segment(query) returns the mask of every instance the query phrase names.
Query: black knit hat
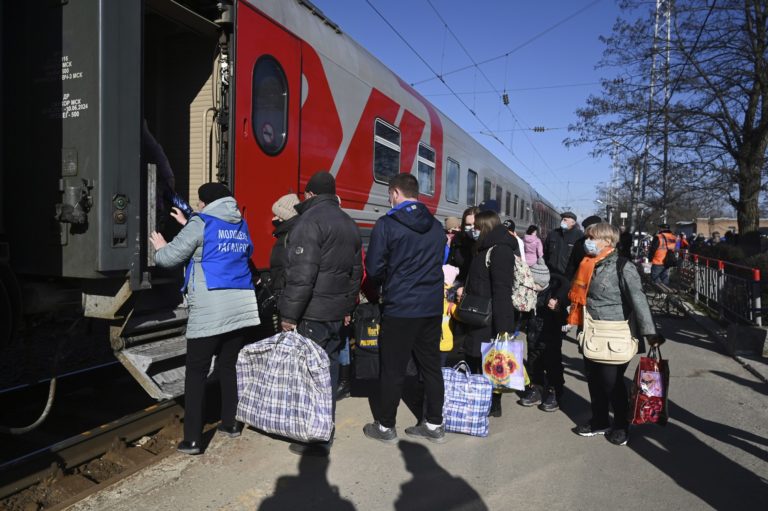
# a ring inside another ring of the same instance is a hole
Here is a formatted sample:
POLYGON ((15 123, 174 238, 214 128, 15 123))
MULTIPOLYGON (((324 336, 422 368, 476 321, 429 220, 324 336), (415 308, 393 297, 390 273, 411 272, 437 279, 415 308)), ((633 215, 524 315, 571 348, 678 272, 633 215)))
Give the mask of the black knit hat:
POLYGON ((305 188, 305 192, 310 192, 317 195, 320 194, 336 194, 335 178, 329 172, 321 171, 314 174, 309 180, 305 188))
POLYGON ((500 213, 500 206, 498 202, 494 199, 489 199, 482 202, 478 206, 481 212, 488 211, 492 211, 496 213, 500 213))
POLYGON ((601 216, 593 215, 584 219, 581 224, 584 229, 585 229, 591 225, 597 224, 602 222, 601 216))
POLYGON ((562 212, 560 215, 561 219, 564 218, 570 218, 574 220, 575 221, 577 221, 577 217, 573 212, 567 211, 566 212, 562 212))
POLYGON ((232 197, 231 191, 224 185, 220 183, 205 183, 198 188, 198 195, 200 200, 207 205, 219 199, 227 197, 232 197))

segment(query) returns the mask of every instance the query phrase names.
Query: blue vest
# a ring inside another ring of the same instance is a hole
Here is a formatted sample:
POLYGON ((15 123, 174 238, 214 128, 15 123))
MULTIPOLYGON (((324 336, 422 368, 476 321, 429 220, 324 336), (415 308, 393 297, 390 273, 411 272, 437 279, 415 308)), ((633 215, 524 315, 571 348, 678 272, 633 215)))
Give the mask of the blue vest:
MULTIPOLYGON (((236 225, 207 214, 198 213, 205 223, 201 264, 206 280, 208 290, 222 289, 254 289, 251 273, 248 262, 253 251, 253 246, 246 223, 243 219, 236 225)), ((194 269, 194 258, 192 258, 187 268, 184 286, 181 291, 186 291, 189 282, 194 269)))

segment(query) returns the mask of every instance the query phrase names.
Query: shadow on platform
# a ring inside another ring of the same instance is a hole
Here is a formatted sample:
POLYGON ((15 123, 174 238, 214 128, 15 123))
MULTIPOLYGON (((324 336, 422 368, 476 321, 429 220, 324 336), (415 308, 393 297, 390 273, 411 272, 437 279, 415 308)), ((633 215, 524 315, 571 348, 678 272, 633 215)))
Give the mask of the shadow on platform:
POLYGON ((321 511, 355 511, 355 506, 349 501, 340 496, 338 487, 330 485, 327 477, 327 473, 330 460, 326 457, 301 456, 298 467, 300 472, 294 476, 281 476, 276 482, 273 494, 262 502, 258 509, 262 511, 306 510, 321 511))
POLYGON ((765 502, 768 497, 768 482, 747 467, 734 461, 723 453, 716 450, 681 425, 686 425, 715 440, 740 449, 756 457, 763 465, 768 459, 767 440, 752 433, 694 415, 674 402, 670 402, 671 421, 666 427, 644 426, 636 427, 632 430, 629 447, 648 462, 675 481, 678 485, 716 509, 729 509, 738 503, 739 509, 765 509, 765 502))
POLYGON ((488 509, 478 492, 463 479, 452 475, 439 465, 426 447, 418 443, 402 440, 397 444, 402 453, 406 468, 413 476, 411 480, 401 485, 401 492, 397 500, 394 504, 394 509, 400 511, 439 510, 487 511, 488 509))

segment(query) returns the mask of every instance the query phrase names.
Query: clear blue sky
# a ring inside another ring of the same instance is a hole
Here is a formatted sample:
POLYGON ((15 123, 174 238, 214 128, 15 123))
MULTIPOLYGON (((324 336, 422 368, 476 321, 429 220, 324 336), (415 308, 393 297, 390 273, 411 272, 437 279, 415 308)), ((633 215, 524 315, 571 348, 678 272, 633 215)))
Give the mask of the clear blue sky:
MULTIPOLYGON (((460 45, 464 46, 476 63, 513 51, 507 57, 479 66, 491 83, 475 67, 444 77, 447 83, 464 101, 479 116, 479 121, 437 79, 415 85, 416 89, 558 207, 569 207, 582 218, 600 208, 594 204, 596 185, 611 179, 611 162, 609 158, 597 160, 589 157, 590 146, 567 149, 561 142, 569 135, 565 127, 576 121, 575 110, 583 106, 590 92, 597 92, 602 71, 594 69, 605 48, 598 38, 609 33, 619 13, 615 0, 474 0, 430 0, 459 42, 450 34, 427 0, 369 0, 438 74, 473 64, 460 45), (509 109, 503 105, 493 89, 509 92, 509 109), (492 137, 481 132, 486 130, 480 120, 504 142, 506 148, 492 137), (540 125, 549 129, 543 133, 520 130, 540 125)), ((410 84, 434 77, 430 70, 364 0, 312 0, 318 7, 345 32, 410 84)))

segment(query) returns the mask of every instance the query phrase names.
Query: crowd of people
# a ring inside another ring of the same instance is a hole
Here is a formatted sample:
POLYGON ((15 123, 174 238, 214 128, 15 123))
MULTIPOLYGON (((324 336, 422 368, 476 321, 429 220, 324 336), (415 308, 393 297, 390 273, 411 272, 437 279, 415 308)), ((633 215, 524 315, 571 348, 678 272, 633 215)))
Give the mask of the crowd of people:
MULTIPOLYGON (((449 351, 465 360, 473 372, 482 373, 481 344, 499 336, 526 333, 527 351, 525 366, 531 381, 520 394, 518 404, 551 413, 559 409, 565 384, 561 345, 569 328, 581 326, 584 315, 597 320, 622 321, 632 316, 635 335, 654 344, 659 342, 636 268, 621 255, 620 231, 594 215, 584 220, 579 230, 575 213, 562 212, 560 225, 541 239, 537 225, 530 225, 521 238, 512 219, 501 219, 499 204, 492 199, 465 210, 461 218, 447 217, 442 225, 419 199, 418 180, 407 172, 393 177, 388 188, 391 209, 375 222, 365 254, 357 224, 342 210, 332 174, 318 171, 306 184, 303 201, 294 193, 278 198, 272 207, 275 241, 270 260, 269 285, 277 300, 277 330, 294 330, 323 347, 329 358, 332 390, 339 389, 340 360, 348 348, 351 319, 361 295, 380 304, 379 377, 371 404, 373 418, 362 430, 366 437, 389 444, 398 441, 396 413, 409 384, 406 373, 414 360, 423 389, 424 405, 416 424, 404 429, 405 434, 440 444, 446 440, 443 412, 444 386, 442 371, 449 351), (463 323, 449 315, 469 295, 491 301, 491 320, 481 327, 463 323), (535 282, 536 300, 529 310, 521 311, 512 306, 512 296, 522 276, 516 274, 516 264, 526 264, 535 282)), ((199 188, 198 212, 188 217, 175 207, 171 215, 183 228, 169 243, 158 233, 150 234, 159 267, 185 266, 185 290, 190 313, 187 335, 186 413, 181 453, 201 453, 203 388, 213 355, 217 355, 222 399, 220 432, 232 437, 239 436, 242 426, 234 421, 237 398, 235 362, 249 330, 260 322, 250 262, 253 246, 234 197, 224 185, 209 182, 199 188)), ((592 420, 573 429, 580 436, 607 434, 612 444, 625 445, 628 437, 627 407, 628 397, 623 376, 628 364, 612 365, 586 360, 585 367, 592 407, 592 420)), ((292 443, 289 450, 297 454, 327 456, 333 444, 333 435, 328 442, 292 443)), ((493 394, 489 415, 499 417, 502 412, 502 393, 493 394)))

